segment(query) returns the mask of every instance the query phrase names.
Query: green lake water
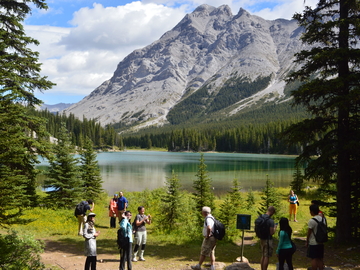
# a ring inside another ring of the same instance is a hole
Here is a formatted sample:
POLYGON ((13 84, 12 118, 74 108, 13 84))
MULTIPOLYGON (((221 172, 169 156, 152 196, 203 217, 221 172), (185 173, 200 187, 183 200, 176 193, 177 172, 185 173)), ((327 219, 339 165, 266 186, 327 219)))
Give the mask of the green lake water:
MULTIPOLYGON (((195 174, 197 173, 200 155, 199 153, 181 153, 146 151, 129 151, 125 152, 120 152, 98 153, 98 160, 103 181, 103 187, 110 195, 121 190, 128 191, 141 191, 145 189, 155 189, 163 186, 167 177, 171 177, 171 172, 174 171, 177 175, 183 188, 191 191, 193 182, 196 178, 195 174)), ((291 156, 260 154, 217 153, 204 153, 205 163, 207 166, 208 174, 212 181, 212 185, 216 194, 222 194, 229 190, 232 184, 234 177, 238 179, 243 190, 251 188, 258 191, 264 187, 267 175, 274 183, 276 187, 288 187, 291 181, 294 170, 295 158, 291 156)), ((40 167, 46 166, 47 162, 43 162, 40 167)))

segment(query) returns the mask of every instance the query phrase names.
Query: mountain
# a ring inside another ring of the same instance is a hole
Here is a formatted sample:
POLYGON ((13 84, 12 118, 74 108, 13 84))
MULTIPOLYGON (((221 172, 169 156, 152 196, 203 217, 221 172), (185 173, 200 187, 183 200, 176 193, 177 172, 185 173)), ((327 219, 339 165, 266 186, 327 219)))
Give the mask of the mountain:
POLYGON ((235 16, 226 4, 217 8, 207 5, 201 5, 190 14, 186 15, 174 28, 163 35, 159 40, 144 48, 136 50, 123 59, 118 65, 113 77, 103 83, 84 99, 65 110, 68 113, 72 113, 79 117, 95 118, 104 125, 118 123, 142 127, 167 123, 177 124, 185 122, 194 117, 202 118, 232 116, 263 104, 285 102, 289 99, 285 86, 284 78, 294 67, 294 54, 304 48, 300 40, 302 30, 294 20, 279 19, 271 21, 252 15, 242 8, 235 16))
POLYGON ((44 110, 46 109, 50 112, 52 113, 56 113, 68 108, 74 104, 75 103, 59 103, 57 104, 51 105, 47 104, 44 104, 39 107, 40 110, 44 110))

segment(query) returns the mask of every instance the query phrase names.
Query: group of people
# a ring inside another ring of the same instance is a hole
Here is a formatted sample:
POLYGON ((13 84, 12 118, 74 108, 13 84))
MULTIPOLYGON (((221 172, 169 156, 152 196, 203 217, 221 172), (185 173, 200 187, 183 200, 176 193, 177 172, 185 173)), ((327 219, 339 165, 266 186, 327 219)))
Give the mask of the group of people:
MULTIPOLYGON (((318 269, 323 270, 324 266, 323 257, 324 259, 324 244, 317 242, 315 236, 318 230, 319 222, 327 222, 315 201, 313 201, 309 208, 310 214, 312 217, 308 222, 308 228, 306 240, 307 255, 311 260, 311 268, 314 270, 318 269)), ((281 218, 279 222, 280 226, 279 235, 279 242, 276 251, 276 255, 278 256, 279 264, 279 270, 283 270, 285 261, 286 261, 289 270, 293 270, 292 257, 296 249, 291 239, 292 229, 287 218, 281 218)), ((269 257, 271 257, 273 253, 273 241, 272 237, 275 233, 277 226, 271 218, 275 213, 275 208, 271 205, 263 216, 268 219, 269 235, 266 239, 260 239, 260 243, 262 255, 261 262, 261 270, 266 270, 269 263, 269 257)))
MULTIPOLYGON (((120 270, 124 270, 126 262, 128 270, 132 270, 132 262, 136 262, 139 253, 139 261, 145 261, 144 254, 147 239, 146 224, 151 224, 151 215, 145 215, 145 209, 142 205, 138 207, 138 212, 133 223, 131 223, 132 213, 126 210, 128 206, 128 202, 121 192, 113 197, 110 202, 109 206, 110 228, 116 228, 116 218, 118 217, 120 226, 123 230, 128 241, 127 245, 121 249, 120 270), (134 251, 132 248, 135 241, 134 251)), ((83 207, 83 213, 77 215, 79 223, 79 232, 85 239, 85 255, 87 256, 85 264, 85 270, 96 270, 96 237, 100 235, 100 231, 96 231, 94 226, 95 222, 94 203, 92 200, 88 200, 83 207), (86 219, 86 211, 90 211, 86 219)), ((324 255, 324 244, 317 242, 315 236, 317 232, 319 222, 327 222, 323 214, 320 210, 316 201, 313 201, 309 208, 312 217, 308 223, 308 230, 306 239, 307 255, 311 260, 311 265, 313 270, 324 270, 324 265, 323 259, 324 255)), ((204 218, 203 228, 202 233, 204 238, 202 243, 199 262, 190 268, 199 270, 207 257, 209 257, 211 265, 210 269, 215 270, 215 255, 216 239, 214 236, 214 226, 215 220, 211 213, 210 207, 204 206, 201 213, 204 218)), ((292 233, 292 229, 289 223, 289 219, 282 217, 279 222, 280 228, 279 233, 279 242, 276 251, 279 262, 279 270, 283 270, 285 261, 289 270, 293 270, 292 257, 296 249, 291 239, 292 233)), ((275 214, 275 208, 271 205, 262 217, 266 220, 269 232, 266 238, 260 238, 261 254, 261 270, 267 270, 270 258, 273 253, 273 236, 276 231, 278 223, 275 223, 271 217, 275 214)), ((295 221, 297 223, 296 216, 298 197, 291 191, 289 196, 290 208, 290 220, 293 213, 295 221), (295 203, 296 207, 292 207, 295 203)))
MULTIPOLYGON (((109 204, 110 228, 116 228, 116 217, 119 220, 120 228, 124 230, 126 239, 128 240, 125 247, 120 250, 120 270, 125 270, 125 263, 127 263, 128 270, 132 270, 132 262, 136 262, 139 253, 139 261, 145 261, 144 254, 147 239, 146 224, 151 224, 151 215, 145 215, 145 209, 142 205, 138 207, 138 212, 133 223, 131 221, 132 213, 127 210, 128 204, 128 200, 124 197, 121 191, 119 195, 115 193, 109 204), (134 251, 132 248, 133 242, 135 242, 134 251)), ((81 202, 77 207, 83 211, 75 210, 75 215, 77 216, 79 223, 78 234, 83 236, 85 239, 85 254, 86 258, 84 270, 96 270, 97 255, 96 250, 96 237, 100 236, 100 231, 96 231, 95 226, 95 220, 96 214, 93 212, 95 203, 91 200, 81 202), (86 216, 88 210, 91 212, 86 216)))

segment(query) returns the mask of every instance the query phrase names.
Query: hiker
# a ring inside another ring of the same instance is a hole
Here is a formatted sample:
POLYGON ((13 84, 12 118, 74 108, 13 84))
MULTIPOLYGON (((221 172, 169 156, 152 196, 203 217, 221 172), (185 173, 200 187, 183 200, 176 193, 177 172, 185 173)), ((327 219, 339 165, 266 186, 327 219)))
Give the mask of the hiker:
POLYGON ((293 213, 294 217, 294 222, 297 222, 296 216, 297 212, 298 202, 298 197, 294 192, 293 190, 290 190, 290 195, 288 197, 288 202, 290 203, 289 208, 289 213, 290 217, 289 220, 291 220, 292 216, 293 213))
POLYGON ((92 270, 96 270, 97 253, 96 252, 96 238, 100 233, 100 231, 96 231, 94 226, 95 220, 95 213, 89 213, 86 223, 84 225, 84 231, 83 236, 85 239, 85 256, 87 256, 85 263, 85 267, 84 270, 90 270, 90 266, 92 270))
POLYGON ((88 201, 83 201, 78 204, 75 209, 75 216, 77 217, 78 221, 78 235, 81 236, 83 235, 83 228, 84 224, 87 220, 86 213, 88 209, 91 212, 93 212, 95 204, 94 204, 93 200, 86 200, 88 201))
POLYGON ((271 218, 274 213, 275 215, 275 209, 273 206, 269 206, 266 213, 261 216, 266 220, 265 226, 269 229, 266 229, 268 233, 267 236, 260 238, 260 243, 262 255, 261 260, 261 270, 267 270, 269 262, 269 257, 271 257, 273 253, 273 240, 272 235, 275 233, 276 227, 273 220, 271 218))
POLYGON ((125 238, 128 238, 128 242, 127 240, 125 247, 121 249, 120 254, 121 258, 120 259, 120 270, 124 270, 125 268, 125 262, 127 262, 127 268, 128 270, 132 270, 131 256, 132 250, 132 241, 133 243, 132 235, 133 231, 132 230, 131 221, 131 217, 132 215, 130 211, 125 211, 122 215, 122 219, 120 223, 120 227, 124 230, 125 234, 125 238))
POLYGON ((132 261, 135 262, 137 261, 136 257, 140 247, 141 247, 139 259, 141 261, 145 261, 144 257, 143 257, 147 239, 147 233, 145 225, 147 224, 151 225, 151 216, 149 215, 146 216, 144 213, 145 213, 145 209, 143 206, 139 206, 138 209, 138 213, 135 219, 134 225, 133 227, 133 231, 135 231, 135 238, 136 242, 132 261))
POLYGON ((201 269, 201 266, 205 259, 205 257, 210 257, 210 259, 211 265, 210 270, 215 270, 215 255, 216 239, 213 234, 214 232, 214 220, 212 217, 211 212, 211 208, 206 206, 204 206, 201 213, 204 218, 203 233, 203 238, 204 236, 203 242, 201 248, 200 256, 198 265, 192 266, 190 267, 193 269, 201 269))
POLYGON ((315 269, 323 270, 324 268, 324 264, 323 260, 324 254, 324 244, 322 243, 318 243, 316 240, 315 236, 317 232, 318 224, 318 222, 324 222, 326 222, 324 218, 323 217, 319 215, 319 206, 315 204, 311 204, 309 208, 312 218, 309 220, 308 225, 308 230, 306 240, 306 246, 308 249, 307 253, 307 257, 311 258, 311 266, 312 270, 317 270, 315 269), (317 223, 314 219, 318 221, 317 223))
POLYGON ((286 218, 281 218, 279 222, 280 227, 279 236, 279 241, 276 253, 278 257, 279 263, 279 270, 284 270, 284 262, 286 261, 289 270, 293 270, 292 258, 294 251, 291 240, 292 230, 292 229, 289 224, 289 220, 286 218))
POLYGON ((110 200, 109 207, 110 226, 110 228, 116 228, 116 218, 118 215, 118 210, 117 206, 118 194, 114 194, 114 197, 110 200))
POLYGON ((123 192, 119 192, 119 196, 117 202, 118 213, 119 221, 120 222, 122 218, 123 214, 126 210, 128 206, 128 200, 123 196, 123 192))

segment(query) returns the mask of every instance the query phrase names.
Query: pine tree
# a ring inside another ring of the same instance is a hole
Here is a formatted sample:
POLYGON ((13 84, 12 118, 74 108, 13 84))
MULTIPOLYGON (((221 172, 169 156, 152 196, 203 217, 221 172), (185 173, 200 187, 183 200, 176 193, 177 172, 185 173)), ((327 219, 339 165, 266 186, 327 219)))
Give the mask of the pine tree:
POLYGON ((303 84, 296 90, 292 92, 294 104, 304 106, 311 115, 311 117, 289 128, 286 133, 291 143, 301 143, 303 150, 298 159, 298 163, 307 165, 304 178, 318 180, 327 185, 336 184, 337 193, 336 198, 336 239, 338 243, 351 241, 355 237, 360 237, 358 229, 360 225, 360 213, 356 211, 360 197, 358 190, 353 189, 360 181, 360 155, 359 126, 360 108, 359 103, 360 89, 359 84, 360 78, 359 35, 359 19, 360 13, 359 0, 320 0, 316 8, 307 7, 301 14, 296 14, 294 17, 305 30, 302 40, 306 44, 311 46, 296 55, 296 63, 300 64, 301 68, 289 76, 289 81, 295 82, 300 80, 303 84))
POLYGON ((246 208, 248 209, 252 209, 254 207, 255 203, 255 198, 254 193, 251 187, 250 188, 248 191, 246 201, 246 208))
POLYGON ((36 90, 43 91, 51 88, 53 84, 44 77, 40 77, 40 63, 38 63, 38 53, 27 48, 28 45, 37 45, 38 41, 26 36, 22 23, 31 10, 28 3, 33 2, 39 9, 46 9, 45 1, 30 0, 25 2, 21 1, 0 1, 0 14, 1 18, 0 31, 1 40, 0 47, 0 162, 0 194, 1 200, 0 205, 0 226, 25 222, 21 218, 22 210, 29 205, 33 206, 37 204, 35 191, 36 185, 36 171, 34 167, 37 162, 38 154, 46 156, 47 152, 46 134, 44 130, 45 122, 39 117, 34 117, 28 114, 25 105, 32 106, 38 105, 42 102, 33 95, 36 90))
POLYGON ((198 214, 199 222, 200 224, 204 221, 201 215, 201 211, 203 206, 209 206, 213 212, 215 205, 214 203, 215 197, 213 193, 211 184, 211 180, 208 175, 208 173, 206 169, 207 167, 205 163, 204 155, 202 152, 201 155, 199 162, 198 169, 197 175, 196 173, 197 180, 195 180, 193 184, 193 187, 195 190, 194 194, 193 192, 195 203, 196 201, 196 207, 198 214))
POLYGON ((182 208, 183 210, 181 199, 182 197, 180 189, 181 186, 178 178, 176 174, 172 170, 172 177, 166 179, 166 195, 161 198, 163 212, 162 210, 162 216, 160 224, 163 229, 171 231, 175 228, 183 213, 182 208))
POLYGON ((93 144, 91 140, 87 137, 84 143, 83 148, 80 152, 81 158, 81 165, 80 170, 84 188, 84 195, 86 199, 90 199, 94 200, 99 199, 102 192, 103 191, 102 186, 102 180, 99 167, 98 166, 97 155, 93 148, 93 144))
POLYGON ((48 178, 44 181, 44 186, 47 190, 47 197, 50 207, 70 208, 76 205, 82 196, 83 187, 83 183, 80 178, 80 174, 78 166, 78 160, 74 155, 75 149, 71 142, 70 134, 68 132, 64 124, 63 124, 58 135, 57 142, 54 146, 54 156, 50 161, 50 166, 47 175, 48 178))
POLYGON ((266 186, 263 189, 263 194, 261 197, 260 208, 259 206, 258 213, 260 215, 266 213, 269 206, 274 206, 277 213, 279 212, 280 208, 280 198, 276 188, 274 188, 274 184, 269 178, 267 174, 266 186))
POLYGON ((300 169, 300 167, 298 164, 295 166, 295 170, 293 175, 293 179, 291 183, 290 184, 292 190, 297 194, 301 193, 301 192, 304 187, 304 178, 300 169))

